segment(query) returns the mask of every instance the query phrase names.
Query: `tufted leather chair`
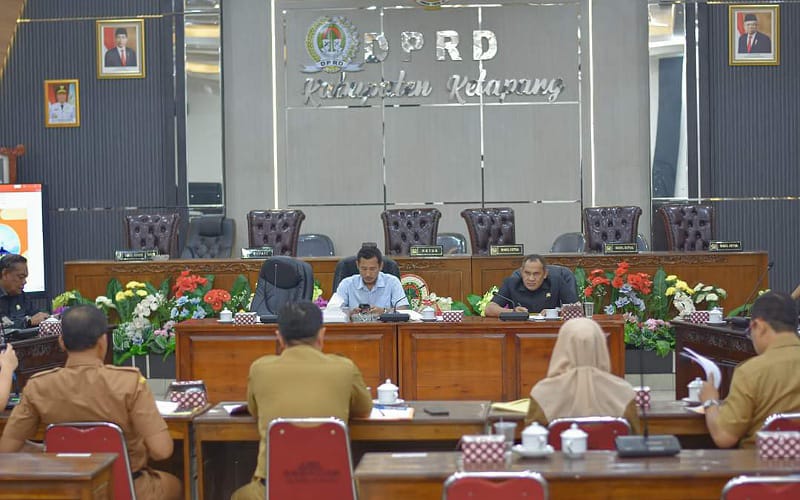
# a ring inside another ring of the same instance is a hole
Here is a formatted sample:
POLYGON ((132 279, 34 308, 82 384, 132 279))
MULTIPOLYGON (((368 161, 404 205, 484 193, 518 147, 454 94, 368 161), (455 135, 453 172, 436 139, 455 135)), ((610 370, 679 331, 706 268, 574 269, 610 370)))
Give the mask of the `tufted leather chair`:
POLYGON ((642 211, 640 207, 634 206, 612 206, 610 207, 593 207, 584 209, 584 235, 586 239, 586 252, 602 252, 604 243, 637 243, 638 223, 642 211))
POLYGON ((500 207, 496 208, 476 208, 466 209, 461 212, 461 216, 465 219, 470 238, 472 255, 489 255, 489 246, 494 245, 515 244, 515 225, 513 209, 508 207, 500 207))
POLYGON ((662 218, 666 233, 667 251, 707 251, 709 247, 709 242, 714 239, 714 210, 712 206, 706 205, 664 205, 658 211, 662 218))
POLYGON ((277 314, 286 303, 302 300, 312 300, 314 280, 312 267, 306 262, 287 256, 273 256, 265 261, 260 271, 254 296, 249 310, 256 312, 261 316, 266 315, 277 314))
POLYGON ((174 258, 178 257, 178 248, 179 226, 180 217, 178 213, 170 213, 168 214, 149 214, 129 215, 125 217, 128 248, 134 250, 157 249, 160 254, 168 255, 174 258))
POLYGON ((438 209, 432 208, 425 209, 400 209, 386 210, 380 215, 384 225, 385 245, 385 254, 390 255, 408 255, 410 247, 414 245, 436 245, 439 220, 442 214, 438 209))
POLYGON ((185 259, 204 259, 231 258, 235 232, 235 220, 221 216, 204 216, 190 220, 187 239, 181 257, 185 259))
POLYGON ((305 218, 305 214, 299 210, 255 210, 248 213, 247 217, 248 227, 249 247, 255 247, 268 246, 272 247, 274 255, 296 256, 301 223, 305 218))

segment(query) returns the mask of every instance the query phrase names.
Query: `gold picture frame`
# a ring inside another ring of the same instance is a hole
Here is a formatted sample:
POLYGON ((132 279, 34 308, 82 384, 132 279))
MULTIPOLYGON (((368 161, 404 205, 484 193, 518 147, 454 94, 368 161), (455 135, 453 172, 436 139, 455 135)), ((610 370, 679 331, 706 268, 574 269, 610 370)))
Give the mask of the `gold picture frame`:
POLYGON ((59 79, 57 80, 44 80, 44 99, 45 127, 50 128, 80 127, 80 102, 79 79, 59 79))
POLYGON ((728 6, 729 30, 729 65, 733 66, 742 65, 780 65, 780 5, 752 4, 736 4, 728 6))
POLYGON ((96 43, 97 79, 141 78, 145 78, 145 35, 143 19, 96 20, 96 43))

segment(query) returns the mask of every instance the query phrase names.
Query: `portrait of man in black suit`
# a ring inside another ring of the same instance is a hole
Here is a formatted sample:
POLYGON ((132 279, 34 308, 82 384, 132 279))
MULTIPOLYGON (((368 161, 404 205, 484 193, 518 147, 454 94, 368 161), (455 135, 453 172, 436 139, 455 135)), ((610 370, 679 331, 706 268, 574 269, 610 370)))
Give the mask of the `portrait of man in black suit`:
POLYGON ((97 54, 97 78, 144 78, 145 72, 144 19, 126 19, 109 21, 101 20, 96 21, 97 44, 96 48, 97 54))
POLYGON ((758 30, 758 21, 756 15, 748 12, 744 17, 744 28, 745 32, 739 37, 738 44, 738 52, 741 54, 750 53, 767 54, 772 52, 772 43, 770 37, 758 30))
POLYGON ((729 46, 729 65, 780 65, 780 5, 728 5, 729 16, 728 20, 729 24, 728 42, 729 46))
POLYGON ((105 53, 105 66, 110 67, 133 67, 137 66, 136 52, 132 49, 128 48, 128 33, 126 28, 120 27, 115 30, 115 36, 116 46, 105 53))

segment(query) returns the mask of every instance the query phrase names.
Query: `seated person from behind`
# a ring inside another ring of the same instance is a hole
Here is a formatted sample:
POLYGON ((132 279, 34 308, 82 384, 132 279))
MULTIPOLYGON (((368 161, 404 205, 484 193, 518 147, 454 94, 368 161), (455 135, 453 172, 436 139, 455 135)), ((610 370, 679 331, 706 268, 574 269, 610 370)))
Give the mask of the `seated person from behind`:
POLYGON ((623 417, 629 422, 633 433, 639 433, 640 425, 633 387, 627 381, 610 373, 610 360, 605 337, 600 326, 593 320, 585 318, 575 318, 564 323, 560 329, 551 357, 546 378, 538 382, 531 390, 531 401, 525 423, 536 421, 545 426, 557 418, 598 416, 623 417))
POLYGON ((716 445, 721 448, 730 448, 738 444, 744 447, 753 447, 755 443, 755 434, 763 425, 767 417, 775 413, 800 412, 800 361, 800 340, 797 334, 798 319, 796 304, 788 294, 769 292, 760 296, 754 303, 750 311, 751 316, 749 334, 757 355, 741 363, 735 368, 727 397, 723 402, 718 402, 719 392, 710 381, 705 382, 701 390, 700 399, 703 403, 707 427, 716 445))
POLYGON ((21 329, 36 326, 50 315, 37 310, 35 306, 28 300, 23 290, 28 276, 27 259, 21 255, 13 254, 6 254, 0 261, 0 319, 4 328, 14 328, 21 329))
POLYGON ((395 276, 381 272, 383 261, 382 255, 378 247, 364 246, 357 252, 357 264, 359 273, 341 280, 335 294, 342 298, 342 306, 350 308, 351 316, 364 312, 368 312, 373 315, 379 315, 390 310, 395 307, 399 309, 408 309, 409 304, 399 279, 395 276), (365 304, 369 305, 369 311, 363 311, 358 307, 365 304))
POLYGON ((510 307, 519 312, 539 312, 545 309, 558 307, 563 304, 568 304, 578 302, 577 291, 574 278, 570 275, 550 273, 543 257, 534 253, 525 257, 520 268, 504 281, 498 292, 485 308, 485 317, 497 317, 500 313, 508 311, 504 307, 510 307), (508 299, 513 300, 511 304, 508 299))
POLYGON ((13 375, 18 365, 18 359, 12 345, 7 343, 2 353, 0 353, 0 402, 5 407, 12 389, 13 379, 13 375))
POLYGON ((105 315, 97 307, 85 305, 70 308, 62 317, 62 335, 58 342, 67 353, 66 366, 38 373, 30 378, 25 387, 20 403, 13 410, 0 440, 0 453, 21 451, 26 440, 34 437, 41 425, 69 422, 113 422, 122 429, 126 441, 136 496, 140 500, 179 500, 182 496, 181 482, 175 476, 149 468, 147 459, 164 460, 173 454, 173 442, 165 422, 159 413, 146 380, 136 368, 104 365, 103 361, 108 347, 106 332, 108 327, 105 315))
POLYGON ((251 482, 235 491, 231 500, 261 500, 265 498, 266 458, 265 437, 270 423, 274 418, 337 417, 347 422, 350 416, 365 417, 370 415, 372 407, 371 397, 359 370, 351 360, 337 355, 322 353, 325 329, 322 323, 322 313, 316 305, 307 301, 286 304, 279 313, 277 337, 282 350, 280 355, 267 355, 258 359, 251 365, 248 379, 247 400, 249 412, 257 418, 260 435, 257 465, 251 482))

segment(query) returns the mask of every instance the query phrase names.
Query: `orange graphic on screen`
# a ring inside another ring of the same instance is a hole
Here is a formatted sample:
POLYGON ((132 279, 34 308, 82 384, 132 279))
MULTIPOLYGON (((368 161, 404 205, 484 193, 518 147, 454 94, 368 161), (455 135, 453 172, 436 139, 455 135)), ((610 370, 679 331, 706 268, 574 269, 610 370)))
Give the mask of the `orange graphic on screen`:
POLYGON ((28 250, 28 219, 27 208, 12 208, 0 209, 0 253, 13 253, 25 256, 28 250))

